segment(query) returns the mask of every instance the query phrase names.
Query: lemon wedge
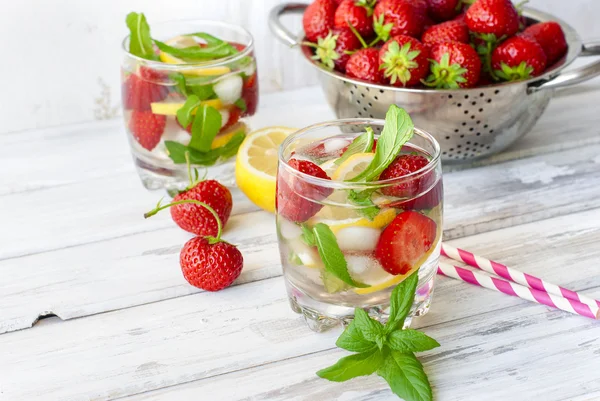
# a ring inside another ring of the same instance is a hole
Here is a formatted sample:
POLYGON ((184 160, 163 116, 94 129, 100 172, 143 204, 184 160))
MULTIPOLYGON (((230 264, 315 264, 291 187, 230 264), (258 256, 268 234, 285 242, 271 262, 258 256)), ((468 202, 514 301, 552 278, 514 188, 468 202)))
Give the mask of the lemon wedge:
POLYGON ((378 214, 377 214, 372 221, 364 217, 360 217, 341 219, 334 219, 336 214, 340 214, 344 212, 343 207, 329 209, 328 218, 323 218, 318 215, 308 220, 308 224, 311 226, 318 223, 323 223, 329 226, 333 233, 335 234, 343 229, 351 227, 360 227, 380 229, 388 225, 396 216, 396 210, 391 208, 383 210, 378 214))
MULTIPOLYGON (((183 72, 183 75, 190 76, 216 76, 226 74, 232 71, 230 68, 225 66, 219 66, 217 67, 211 67, 187 70, 183 72)), ((167 45, 178 48, 184 48, 200 45, 194 39, 188 36, 177 36, 165 42, 167 45)), ((185 61, 168 53, 160 51, 159 58, 162 62, 169 64, 187 64, 185 61)))
POLYGON ((253 132, 248 135, 238 150, 235 169, 236 182, 241 191, 255 204, 265 211, 275 212, 276 180, 278 161, 278 147, 288 135, 297 130, 293 128, 276 126, 261 129, 253 132))
POLYGON ((357 153, 347 159, 336 169, 331 178, 337 181, 343 181, 348 180, 353 178, 359 174, 366 169, 366 168, 371 162, 374 157, 375 153, 357 153))
MULTIPOLYGON (((184 102, 176 101, 177 102, 172 101, 170 102, 157 102, 151 103, 151 109, 153 114, 176 116, 177 112, 184 104, 184 102)), ((219 99, 210 99, 210 100, 201 101, 201 105, 211 106, 218 110, 223 109, 223 102, 219 99)), ((192 113, 195 114, 195 109, 192 113)))
POLYGON ((229 142, 233 136, 239 133, 246 133, 248 129, 247 125, 241 122, 239 122, 229 128, 224 132, 217 135, 212 142, 211 147, 213 149, 223 146, 229 142))

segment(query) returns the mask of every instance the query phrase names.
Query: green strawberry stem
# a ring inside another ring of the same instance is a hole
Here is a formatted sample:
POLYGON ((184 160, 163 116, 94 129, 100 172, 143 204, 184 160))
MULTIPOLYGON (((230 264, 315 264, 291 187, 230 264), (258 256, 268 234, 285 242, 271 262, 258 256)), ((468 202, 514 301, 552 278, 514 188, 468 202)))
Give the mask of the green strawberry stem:
POLYGON ((210 244, 220 242, 222 231, 222 224, 221 220, 216 212, 212 207, 207 204, 203 202, 191 199, 183 199, 185 200, 176 201, 165 205, 161 205, 161 201, 159 201, 156 207, 152 210, 144 214, 144 218, 148 218, 155 215, 160 211, 168 208, 174 206, 187 203, 196 204, 202 206, 210 212, 216 220, 218 229, 217 236, 215 237, 210 236, 204 237, 208 239, 210 244))
POLYGON ((369 47, 358 31, 356 29, 349 21, 348 24, 348 25, 350 29, 353 33, 358 39, 363 47, 364 48, 365 48, 369 47))

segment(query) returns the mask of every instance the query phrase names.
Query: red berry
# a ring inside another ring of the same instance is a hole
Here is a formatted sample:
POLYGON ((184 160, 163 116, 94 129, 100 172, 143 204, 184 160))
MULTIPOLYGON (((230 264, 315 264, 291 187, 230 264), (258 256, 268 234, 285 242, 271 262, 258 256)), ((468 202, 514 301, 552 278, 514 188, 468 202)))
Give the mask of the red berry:
POLYGON ((422 43, 427 44, 431 44, 449 42, 469 43, 470 38, 468 28, 464 22, 460 21, 448 21, 430 27, 430 28, 425 31, 421 39, 422 43))
POLYGON ((471 31, 478 34, 493 34, 499 41, 501 37, 509 37, 514 35, 519 29, 519 16, 516 9, 510 0, 477 0, 469 8, 466 12, 465 22, 471 31))
POLYGON ((378 20, 383 17, 383 24, 391 23, 393 26, 391 30, 391 35, 406 35, 416 37, 420 37, 424 27, 425 15, 422 8, 418 4, 412 3, 408 0, 380 0, 375 7, 374 12, 374 19, 378 20))
POLYGON ((349 28, 350 25, 354 27, 362 37, 368 37, 373 35, 372 9, 368 6, 358 5, 356 0, 343 0, 335 12, 334 21, 334 26, 337 28, 349 28))
POLYGON ((437 233, 437 224, 431 219, 415 211, 404 211, 396 216, 394 220, 385 228, 380 237, 375 250, 375 257, 386 271, 393 275, 405 274, 412 270, 419 263, 423 263, 422 259, 434 244, 437 233))
POLYGON ((344 73, 350 55, 346 53, 361 48, 361 42, 353 32, 348 28, 336 28, 324 38, 319 39, 317 47, 313 59, 320 61, 324 65, 331 69, 335 69, 344 73))
POLYGON ((229 117, 227 121, 223 127, 221 128, 220 132, 223 132, 231 127, 236 124, 239 120, 242 114, 241 110, 238 107, 234 106, 230 108, 229 109, 229 117))
POLYGON ((166 116, 162 115, 156 115, 149 111, 140 111, 134 110, 131 114, 128 127, 132 135, 141 146, 147 150, 152 151, 160 141, 162 135, 164 131, 166 123, 166 116))
MULTIPOLYGON (((174 197, 173 202, 184 200, 194 200, 202 202, 213 208, 219 217, 223 226, 228 222, 232 207, 232 197, 230 192, 225 186, 214 180, 199 181, 194 187, 181 193, 174 197)), ((216 237, 218 233, 218 224, 211 212, 202 205, 190 203, 185 203, 172 206, 170 210, 173 221, 181 228, 186 231, 203 236, 211 236, 216 237)))
POLYGON ((552 65, 562 57, 567 51, 568 47, 564 33, 559 23, 553 21, 538 23, 526 28, 522 35, 533 37, 542 47, 547 58, 547 65, 552 65))
POLYGON ((244 80, 244 83, 242 93, 242 97, 246 104, 246 110, 242 113, 242 117, 251 116, 255 114, 258 106, 259 100, 259 88, 258 84, 257 73, 255 72, 254 74, 244 80))
POLYGON ((303 17, 303 23, 306 39, 312 42, 316 42, 320 38, 324 38, 334 26, 334 16, 336 8, 336 5, 333 0, 316 0, 306 8, 303 17))
POLYGON ((526 36, 518 35, 507 40, 497 47, 492 54, 492 67, 496 75, 501 79, 507 81, 514 81, 526 79, 540 75, 545 71, 547 60, 546 56, 541 45, 530 37, 526 36))
POLYGON ((381 68, 385 77, 385 81, 395 86, 411 87, 420 84, 422 79, 426 77, 429 71, 429 50, 420 42, 416 39, 405 35, 397 35, 388 40, 380 50, 379 53, 381 68))
POLYGON ((429 15, 436 21, 441 22, 451 20, 457 16, 461 11, 461 6, 462 0, 429 0, 429 15))
POLYGON ((207 238, 199 237, 194 237, 185 244, 180 253, 180 264, 185 279, 192 285, 207 291, 218 291, 231 285, 240 275, 243 267, 243 257, 240 251, 235 246, 225 242, 219 242, 211 244, 207 238))
POLYGON ((374 48, 364 48, 351 55, 346 65, 346 73, 349 77, 379 84, 383 82, 383 72, 380 68, 379 57, 379 50, 374 48))
MULTIPOLYGON (((279 172, 278 176, 277 187, 276 207, 279 214, 287 219, 297 223, 306 221, 320 211, 323 206, 319 202, 328 197, 333 191, 333 189, 309 183, 304 179, 295 175, 294 173, 279 172)), ((330 180, 327 174, 318 166, 314 163, 305 160, 289 159, 288 166, 299 172, 323 179, 330 180)))
MULTIPOLYGON (((386 180, 403 177, 407 175, 418 171, 427 166, 429 162, 423 155, 404 154, 398 156, 380 175, 379 180, 386 180)), ((432 184, 430 181, 430 175, 418 178, 405 180, 393 185, 382 188, 381 191, 384 195, 402 198, 413 198, 432 184)))
POLYGON ((476 86, 480 78, 481 72, 481 61, 476 51, 469 44, 454 42, 447 42, 434 45, 431 50, 431 56, 432 60, 431 73, 427 80, 427 85, 437 88, 453 89, 462 88, 471 88, 476 86))
MULTIPOLYGON (((169 92, 168 87, 154 83, 135 74, 130 74, 126 81, 122 84, 122 99, 124 108, 128 110, 147 111, 151 110, 151 103, 161 101, 166 98, 169 92)), ((158 72, 148 69, 142 69, 140 71, 141 75, 156 81, 159 77, 158 72)))

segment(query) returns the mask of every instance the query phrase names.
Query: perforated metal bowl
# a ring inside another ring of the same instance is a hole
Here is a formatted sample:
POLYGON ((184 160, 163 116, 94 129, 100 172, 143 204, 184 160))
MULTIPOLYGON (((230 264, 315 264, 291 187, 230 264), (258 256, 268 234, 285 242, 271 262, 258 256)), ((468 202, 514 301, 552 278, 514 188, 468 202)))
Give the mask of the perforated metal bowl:
POLYGON ((328 71, 311 59, 312 52, 309 47, 301 45, 304 37, 291 34, 281 23, 280 16, 287 13, 302 13, 307 5, 295 3, 278 5, 271 11, 269 21, 271 30, 283 43, 300 48, 307 61, 319 71, 319 77, 328 102, 339 118, 365 117, 374 118, 383 118, 390 105, 395 104, 407 110, 417 126, 435 136, 443 148, 442 158, 445 162, 456 163, 483 158, 503 150, 527 133, 537 121, 549 103, 555 89, 570 86, 600 75, 600 60, 579 69, 566 72, 562 70, 579 56, 600 55, 600 42, 583 43, 573 28, 563 21, 549 14, 526 7, 523 13, 532 23, 551 20, 560 23, 565 33, 569 48, 568 53, 543 75, 529 80, 469 89, 450 90, 410 89, 371 84, 363 81, 353 79, 336 72, 328 71))

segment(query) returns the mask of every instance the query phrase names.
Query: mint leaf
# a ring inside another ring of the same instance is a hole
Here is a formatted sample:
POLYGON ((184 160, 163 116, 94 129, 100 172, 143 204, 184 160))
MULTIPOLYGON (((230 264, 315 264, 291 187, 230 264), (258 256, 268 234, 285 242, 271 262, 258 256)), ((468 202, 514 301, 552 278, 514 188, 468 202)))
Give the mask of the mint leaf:
POLYGON ((313 228, 314 239, 320 257, 325 266, 325 269, 344 282, 353 287, 366 288, 370 286, 353 280, 348 271, 346 261, 342 252, 340 249, 335 236, 329 227, 323 223, 318 223, 313 228))
MULTIPOLYGON (((382 339, 384 335, 384 328, 382 324, 378 321, 371 319, 367 312, 360 308, 356 308, 353 322, 355 322, 356 327, 361 333, 366 340, 375 343, 382 344, 382 339)), ((380 345, 381 349, 382 345, 380 345)))
POLYGON ((231 54, 229 47, 232 46, 225 42, 217 45, 209 45, 205 47, 195 46, 180 48, 173 47, 155 39, 154 42, 160 50, 173 56, 189 61, 201 61, 219 59, 227 56, 231 54))
POLYGON ((175 87, 177 91, 181 94, 186 97, 189 95, 186 85, 186 80, 182 73, 171 73, 169 77, 171 80, 175 82, 175 87))
POLYGON ((354 319, 344 331, 340 336, 336 342, 336 346, 343 349, 353 352, 362 352, 369 351, 375 348, 377 345, 373 342, 366 340, 360 330, 357 326, 354 319))
POLYGON ((229 43, 218 38, 205 32, 199 32, 186 35, 184 36, 195 36, 200 38, 204 40, 207 45, 224 45, 228 49, 229 53, 228 55, 232 55, 238 53, 237 49, 229 43))
POLYGON ((355 154, 369 152, 372 150, 374 141, 374 132, 371 127, 367 127, 365 132, 355 138, 348 147, 341 157, 335 160, 334 164, 338 166, 342 164, 346 160, 350 157, 355 154))
POLYGON ((313 233, 312 229, 305 224, 302 224, 301 227, 303 233, 302 235, 302 239, 305 244, 309 246, 316 246, 316 242, 314 233, 313 233))
POLYGON ((192 93, 196 96, 201 100, 207 100, 212 98, 216 96, 212 85, 188 85, 187 87, 188 91, 192 93))
POLYGON ((350 287, 344 282, 335 276, 330 272, 326 270, 321 270, 321 278, 323 282, 325 288, 328 293, 336 293, 347 290, 350 287))
POLYGON ((321 370, 317 372, 318 376, 332 381, 341 382, 360 376, 365 376, 374 373, 380 367, 384 360, 384 354, 379 350, 374 348, 374 350, 351 355, 340 359, 337 363, 327 368, 321 370))
POLYGON ((200 105, 197 110, 192 126, 192 137, 188 145, 189 147, 202 152, 207 152, 211 150, 211 145, 215 137, 221 128, 222 119, 221 115, 214 107, 205 105, 200 105))
POLYGON ((150 33, 150 28, 143 13, 130 12, 126 18, 126 23, 130 31, 129 46, 129 52, 138 57, 150 60, 158 60, 158 56, 155 54, 150 33))
POLYGON ((437 341, 421 332, 411 329, 404 330, 397 330, 391 333, 388 338, 387 344, 393 349, 403 353, 416 352, 424 352, 440 346, 440 345, 437 341))
POLYGON ((186 162, 185 153, 188 151, 191 165, 192 164, 207 166, 213 165, 217 161, 220 156, 220 151, 200 152, 198 151, 175 141, 165 141, 165 145, 169 156, 174 163, 179 164, 185 164, 186 162))
POLYGON ((187 98, 185 103, 181 108, 177 110, 176 115, 177 120, 181 126, 185 128, 189 126, 192 121, 193 117, 192 118, 193 113, 201 103, 200 99, 196 95, 192 95, 187 98))
POLYGON ((245 112, 247 110, 247 106, 246 101, 242 98, 241 98, 234 102, 234 105, 239 108, 242 112, 245 112))
POLYGON ((411 138, 414 132, 414 125, 410 117, 406 111, 395 105, 391 105, 386 114, 384 127, 381 134, 378 139, 375 155, 370 164, 357 176, 349 180, 350 182, 367 181, 371 181, 377 178, 380 174, 397 156, 401 150, 403 145, 411 138))
POLYGON ((244 140, 246 136, 244 132, 241 131, 233 135, 230 140, 224 145, 218 148, 221 152, 220 156, 225 159, 229 158, 236 155, 240 145, 244 140))
POLYGON ((385 327, 387 333, 390 333, 403 325, 404 321, 412 306, 418 282, 418 271, 415 271, 407 278, 395 287, 390 297, 390 312, 388 320, 385 327))
POLYGON ((373 190, 368 190, 364 190, 360 192, 356 192, 355 190, 350 190, 348 194, 348 198, 349 202, 353 204, 361 207, 357 212, 372 221, 379 213, 380 209, 372 202, 371 197, 373 190))
POLYGON ((431 401, 433 397, 430 384, 421 364, 413 354, 405 354, 392 350, 386 357, 384 363, 377 371, 378 375, 385 379, 394 394, 407 401, 431 401))

